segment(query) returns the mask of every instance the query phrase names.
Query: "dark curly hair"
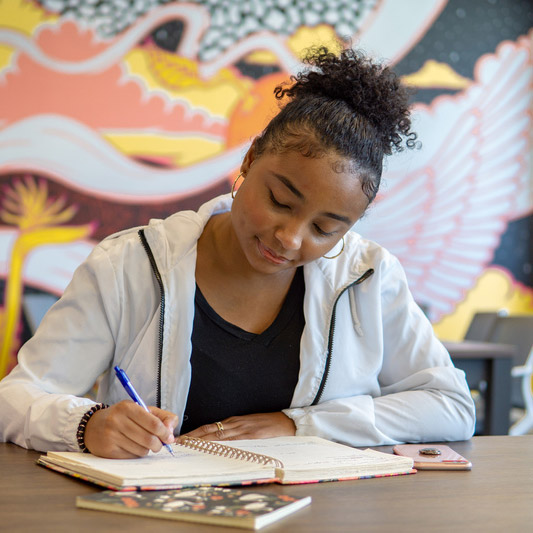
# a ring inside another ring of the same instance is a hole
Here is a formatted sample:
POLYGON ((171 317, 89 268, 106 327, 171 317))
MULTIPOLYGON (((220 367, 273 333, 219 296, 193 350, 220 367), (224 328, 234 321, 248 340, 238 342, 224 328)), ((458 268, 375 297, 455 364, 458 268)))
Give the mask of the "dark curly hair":
POLYGON ((350 160, 352 169, 361 179, 363 190, 370 202, 375 198, 380 184, 384 156, 403 149, 403 144, 409 148, 415 147, 417 136, 411 129, 409 102, 410 91, 390 68, 374 62, 361 52, 348 48, 335 55, 324 47, 309 49, 304 61, 310 68, 290 78, 291 81, 276 87, 274 92, 277 99, 289 99, 256 140, 254 151, 257 158, 265 151, 279 152, 296 149, 308 157, 320 157, 332 150, 341 156, 350 160))

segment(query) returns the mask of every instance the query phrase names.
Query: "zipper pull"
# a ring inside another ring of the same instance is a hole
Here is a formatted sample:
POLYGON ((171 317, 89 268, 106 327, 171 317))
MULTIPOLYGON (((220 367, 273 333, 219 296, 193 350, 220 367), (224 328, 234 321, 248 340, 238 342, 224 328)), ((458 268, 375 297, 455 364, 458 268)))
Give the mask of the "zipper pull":
MULTIPOLYGON (((355 294, 353 290, 349 290, 349 300, 352 317, 353 326, 357 334, 361 337, 365 334, 359 321, 356 303, 355 298, 355 294)), ((353 286, 358 285, 370 277, 374 273, 374 269, 368 269, 364 274, 354 282, 353 286)))
POLYGON ((370 268, 359 277, 354 283, 354 285, 357 285, 361 283, 370 277, 374 273, 374 269, 370 268))

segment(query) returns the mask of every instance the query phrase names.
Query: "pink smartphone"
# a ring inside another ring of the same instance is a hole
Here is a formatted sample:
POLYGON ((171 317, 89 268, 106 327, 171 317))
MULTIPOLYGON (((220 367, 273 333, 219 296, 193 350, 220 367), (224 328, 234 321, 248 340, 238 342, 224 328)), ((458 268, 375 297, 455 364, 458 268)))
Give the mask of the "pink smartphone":
POLYGON ((438 444, 404 444, 394 446, 393 450, 395 454, 413 458, 414 462, 414 468, 421 470, 472 470, 472 463, 446 445, 438 444))

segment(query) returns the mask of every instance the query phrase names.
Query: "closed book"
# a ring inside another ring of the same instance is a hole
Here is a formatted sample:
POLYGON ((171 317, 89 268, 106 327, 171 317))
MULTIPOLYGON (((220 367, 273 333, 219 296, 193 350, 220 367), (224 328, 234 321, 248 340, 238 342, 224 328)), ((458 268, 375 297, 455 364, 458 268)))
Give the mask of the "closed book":
POLYGON ((251 529, 259 529, 287 516, 311 503, 311 497, 296 497, 288 495, 279 495, 256 491, 219 487, 199 487, 175 490, 133 492, 125 491, 109 491, 77 497, 76 506, 82 508, 107 511, 167 519, 186 521, 251 529))
POLYGON ((224 443, 186 438, 179 444, 172 445, 174 457, 165 449, 138 459, 117 460, 98 457, 86 453, 70 452, 50 452, 39 458, 38 463, 60 472, 78 477, 114 490, 159 490, 206 485, 240 485, 273 482, 284 484, 317 482, 405 474, 412 473, 413 459, 373 450, 361 450, 316 437, 277 437, 269 439, 245 440, 224 443))

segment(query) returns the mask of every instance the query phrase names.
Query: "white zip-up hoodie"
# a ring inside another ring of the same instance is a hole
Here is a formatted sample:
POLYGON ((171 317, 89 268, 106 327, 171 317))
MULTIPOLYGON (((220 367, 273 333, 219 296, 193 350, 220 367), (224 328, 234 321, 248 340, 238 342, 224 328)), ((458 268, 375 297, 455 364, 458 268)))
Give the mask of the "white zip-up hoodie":
MULTIPOLYGON (((124 369, 147 404, 158 405, 183 417, 190 381, 191 336, 193 324, 197 241, 211 215, 231 209, 231 197, 226 194, 203 205, 198 212, 182 211, 164 220, 153 220, 144 230, 144 244, 137 228, 111 235, 94 248, 87 260, 77 269, 62 298, 49 310, 33 338, 20 349, 17 366, 0 383, 0 440, 39 450, 78 450, 76 430, 82 416, 94 402, 84 397, 101 374, 96 400, 112 404, 128 397, 112 371, 115 364, 124 369)), ((306 324, 301 338, 300 371, 290 408, 283 411, 295 422, 298 435, 316 435, 355 446, 387 445, 406 442, 466 440, 472 436, 475 422, 474 407, 463 372, 454 367, 446 350, 436 338, 431 325, 415 303, 398 260, 379 246, 349 231, 344 251, 337 259, 318 259, 304 267, 305 286, 304 309, 306 324)))

